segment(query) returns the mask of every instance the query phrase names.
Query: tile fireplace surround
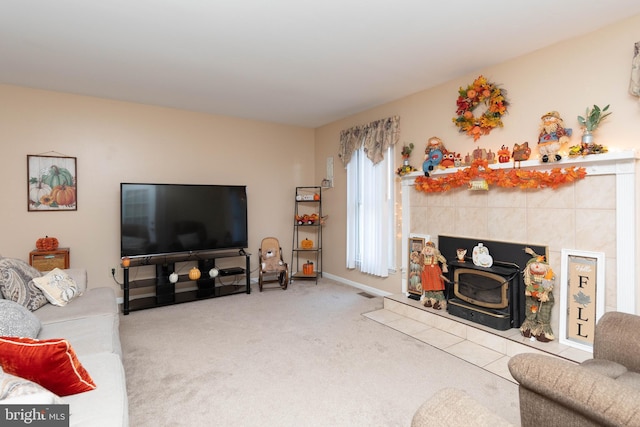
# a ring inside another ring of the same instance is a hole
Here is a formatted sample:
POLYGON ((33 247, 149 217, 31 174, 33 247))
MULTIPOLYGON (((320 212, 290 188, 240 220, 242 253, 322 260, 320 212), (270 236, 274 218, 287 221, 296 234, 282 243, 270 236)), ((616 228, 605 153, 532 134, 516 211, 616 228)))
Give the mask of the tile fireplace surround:
MULTIPOLYGON (((638 279, 637 264, 636 226, 637 210, 636 171, 638 155, 636 151, 631 150, 565 159, 552 163, 541 163, 537 159, 520 163, 522 169, 549 170, 553 168, 584 167, 587 173, 584 179, 553 189, 549 188, 534 190, 508 189, 493 186, 487 191, 470 191, 465 187, 441 193, 427 193, 416 191, 414 185, 418 172, 402 177, 402 230, 403 294, 407 294, 408 239, 410 235, 429 235, 437 243, 437 235, 445 235, 528 244, 547 246, 549 250, 549 262, 559 280, 561 276, 561 249, 602 252, 605 256, 605 310, 638 313, 636 284, 638 279)), ((552 327, 558 336, 560 296, 558 291, 552 315, 552 327)), ((430 176, 437 178, 456 172, 459 168, 434 171, 430 176)), ((491 164, 491 168, 513 168, 513 163, 491 164)))

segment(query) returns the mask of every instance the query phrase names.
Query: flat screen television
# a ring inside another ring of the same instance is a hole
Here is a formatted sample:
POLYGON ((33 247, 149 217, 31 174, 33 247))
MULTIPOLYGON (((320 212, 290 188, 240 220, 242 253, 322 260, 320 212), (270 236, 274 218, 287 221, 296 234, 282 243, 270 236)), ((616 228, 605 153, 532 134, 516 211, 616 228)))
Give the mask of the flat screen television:
POLYGON ((121 256, 136 257, 232 249, 243 249, 248 247, 247 203, 246 186, 175 184, 121 183, 120 191, 121 211, 121 256))

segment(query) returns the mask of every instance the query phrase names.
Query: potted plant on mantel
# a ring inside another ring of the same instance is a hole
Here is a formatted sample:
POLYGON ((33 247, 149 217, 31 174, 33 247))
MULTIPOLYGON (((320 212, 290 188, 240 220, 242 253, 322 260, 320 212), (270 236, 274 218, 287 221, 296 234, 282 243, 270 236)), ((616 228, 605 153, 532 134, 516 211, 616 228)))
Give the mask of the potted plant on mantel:
POLYGON ((401 153, 403 160, 405 165, 407 165, 412 151, 414 147, 414 143, 410 143, 407 147, 407 145, 403 145, 401 153))
POLYGON ((587 107, 585 116, 577 116, 578 121, 584 130, 582 137, 582 144, 593 144, 593 133, 604 119, 612 113, 608 111, 609 105, 606 106, 602 109, 595 104, 592 109, 588 108, 587 107))
POLYGON ((409 159, 414 146, 413 142, 408 145, 403 145, 401 152, 401 155, 403 159, 403 165, 399 168, 398 168, 396 172, 399 176, 403 176, 409 173, 416 171, 414 167, 409 164, 409 159))

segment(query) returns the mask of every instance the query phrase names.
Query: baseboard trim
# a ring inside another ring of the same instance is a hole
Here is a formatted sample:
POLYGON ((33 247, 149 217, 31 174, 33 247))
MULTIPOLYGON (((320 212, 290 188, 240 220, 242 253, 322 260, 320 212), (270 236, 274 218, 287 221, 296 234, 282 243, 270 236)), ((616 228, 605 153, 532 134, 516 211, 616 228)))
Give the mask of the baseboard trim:
MULTIPOLYGON (((393 294, 373 287, 337 276, 324 272, 323 271, 322 276, 323 277, 358 289, 368 292, 367 293, 382 297, 387 297, 393 294)), ((123 304, 123 297, 117 297, 116 300, 117 304, 119 305, 123 304)), ((258 279, 256 278, 251 278, 251 284, 258 284, 258 279)), ((136 297, 152 296, 156 295, 152 293, 145 295, 136 295, 136 297)))
POLYGON ((337 276, 327 273, 323 272, 322 277, 350 286, 360 289, 367 292, 367 293, 382 297, 386 297, 394 294, 372 287, 337 276))

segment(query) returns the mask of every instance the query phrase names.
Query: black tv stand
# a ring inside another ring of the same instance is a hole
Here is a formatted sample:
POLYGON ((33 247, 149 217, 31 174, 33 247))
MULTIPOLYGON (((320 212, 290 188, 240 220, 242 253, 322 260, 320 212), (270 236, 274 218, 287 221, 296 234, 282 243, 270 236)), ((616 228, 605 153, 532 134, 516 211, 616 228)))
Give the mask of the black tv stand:
POLYGON ((127 315, 132 311, 140 310, 198 300, 243 293, 250 294, 250 254, 243 250, 219 251, 171 255, 147 256, 131 259, 129 267, 124 267, 123 300, 123 314, 127 315), (201 275, 197 280, 190 279, 188 273, 192 266, 184 265, 178 267, 178 275, 177 282, 172 283, 169 276, 176 271, 176 263, 193 261, 200 271, 201 275), (149 265, 155 265, 155 277, 130 280, 130 271, 149 265), (244 257, 244 265, 224 268, 219 268, 216 264, 216 259, 229 258, 235 258, 244 257), (144 289, 144 295, 153 290, 154 296, 132 297, 131 289, 144 289), (245 275, 243 282, 221 280, 226 277, 245 275), (218 269, 218 277, 210 277, 209 272, 214 267, 218 269))

